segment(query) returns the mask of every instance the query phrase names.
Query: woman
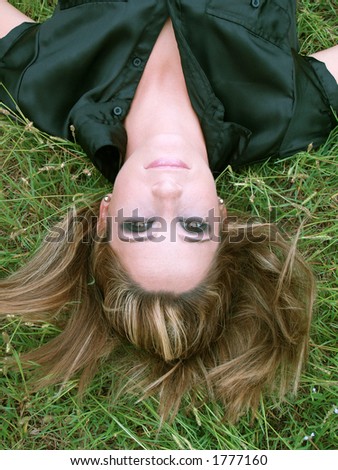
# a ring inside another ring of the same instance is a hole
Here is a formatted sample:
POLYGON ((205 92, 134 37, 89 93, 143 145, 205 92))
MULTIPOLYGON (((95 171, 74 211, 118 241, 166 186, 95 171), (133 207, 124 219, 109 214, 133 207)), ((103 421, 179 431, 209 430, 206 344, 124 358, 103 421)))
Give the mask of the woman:
POLYGON ((2 283, 0 311, 31 318, 68 319, 61 334, 39 350, 26 354, 22 360, 40 363, 46 376, 39 385, 66 380, 81 369, 81 387, 91 378, 101 358, 116 357, 123 371, 130 371, 128 386, 141 387, 144 395, 159 393, 161 415, 176 414, 183 394, 189 392, 196 398, 200 392, 224 402, 227 418, 235 421, 246 408, 256 408, 262 391, 268 389, 282 397, 292 385, 296 386, 306 351, 314 288, 311 272, 294 248, 284 241, 274 226, 266 224, 251 225, 228 217, 222 200, 218 199, 213 178, 229 164, 236 167, 270 157, 287 156, 324 141, 335 124, 333 109, 338 110, 337 72, 335 62, 337 47, 318 55, 319 61, 296 54, 295 1, 133 1, 60 1, 52 18, 41 25, 30 22, 3 0, 0 4, 2 34, 0 76, 4 85, 0 97, 5 105, 15 110, 15 102, 34 124, 48 133, 75 139, 115 188, 96 207, 77 211, 56 228, 31 262, 2 283))

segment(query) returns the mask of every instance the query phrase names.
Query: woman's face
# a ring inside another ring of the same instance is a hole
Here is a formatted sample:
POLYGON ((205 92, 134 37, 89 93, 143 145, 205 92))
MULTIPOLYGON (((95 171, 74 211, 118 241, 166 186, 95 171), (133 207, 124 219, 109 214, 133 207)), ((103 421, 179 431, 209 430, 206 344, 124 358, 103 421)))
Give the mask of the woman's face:
POLYGON ((219 244, 220 221, 224 214, 224 210, 220 205, 212 175, 207 162, 197 154, 189 143, 178 138, 167 146, 155 139, 150 144, 137 149, 125 162, 116 178, 110 202, 101 202, 101 218, 110 224, 110 244, 124 267, 133 280, 147 290, 181 292, 192 289, 200 283, 207 273, 219 244))

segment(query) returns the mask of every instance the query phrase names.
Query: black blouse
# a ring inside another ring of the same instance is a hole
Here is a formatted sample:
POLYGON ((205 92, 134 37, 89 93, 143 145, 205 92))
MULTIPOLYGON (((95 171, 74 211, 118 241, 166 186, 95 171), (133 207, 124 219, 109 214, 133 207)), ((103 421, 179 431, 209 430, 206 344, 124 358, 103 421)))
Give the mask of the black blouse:
POLYGON ((52 17, 41 24, 25 23, 17 27, 0 41, 0 101, 14 110, 17 106, 40 129, 53 135, 76 140, 103 174, 113 182, 123 161, 127 139, 123 124, 150 53, 168 16, 172 20, 188 91, 193 107, 199 117, 207 145, 210 166, 215 177, 229 164, 234 168, 272 157, 286 157, 306 148, 310 143, 317 146, 324 142, 337 122, 333 111, 338 112, 338 85, 323 63, 312 58, 299 55, 296 28, 295 0, 72 0, 60 1, 52 17))

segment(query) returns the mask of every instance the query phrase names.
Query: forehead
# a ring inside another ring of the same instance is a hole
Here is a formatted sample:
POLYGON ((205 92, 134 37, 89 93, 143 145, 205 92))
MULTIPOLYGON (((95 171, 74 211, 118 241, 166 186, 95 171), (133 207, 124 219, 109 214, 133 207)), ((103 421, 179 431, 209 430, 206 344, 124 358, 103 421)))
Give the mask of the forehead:
POLYGON ((192 289, 202 282, 210 269, 218 247, 219 243, 215 241, 209 241, 202 243, 188 243, 179 238, 175 243, 167 239, 157 243, 150 241, 133 243, 123 242, 111 243, 111 245, 125 269, 133 280, 147 290, 162 290, 176 292, 183 292, 192 289))

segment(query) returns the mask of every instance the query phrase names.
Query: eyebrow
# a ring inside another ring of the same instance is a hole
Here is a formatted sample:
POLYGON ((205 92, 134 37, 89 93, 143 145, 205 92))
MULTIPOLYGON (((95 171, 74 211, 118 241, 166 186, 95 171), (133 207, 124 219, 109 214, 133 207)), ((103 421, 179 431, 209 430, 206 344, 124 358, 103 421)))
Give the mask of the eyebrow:
MULTIPOLYGON (((204 243, 212 240, 210 239, 212 238, 206 238, 202 240, 200 240, 197 238, 192 238, 185 236, 181 236, 179 235, 180 238, 189 243, 204 243)), ((137 243, 141 242, 152 241, 147 237, 143 238, 138 238, 140 239, 131 238, 124 241, 128 241, 128 243, 137 243)))

